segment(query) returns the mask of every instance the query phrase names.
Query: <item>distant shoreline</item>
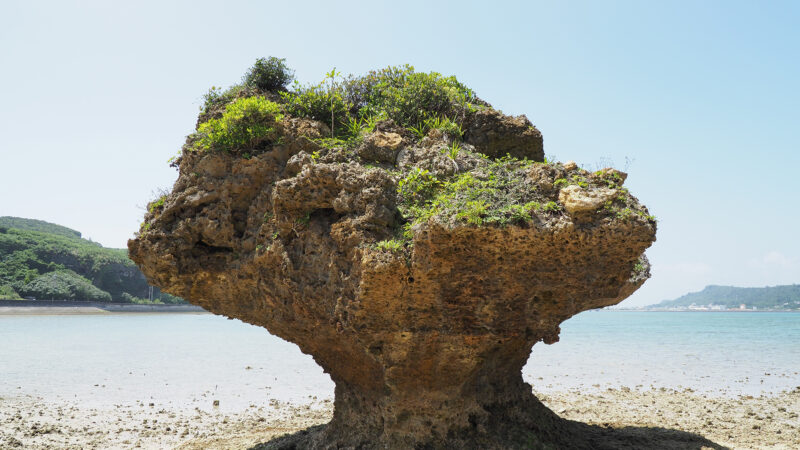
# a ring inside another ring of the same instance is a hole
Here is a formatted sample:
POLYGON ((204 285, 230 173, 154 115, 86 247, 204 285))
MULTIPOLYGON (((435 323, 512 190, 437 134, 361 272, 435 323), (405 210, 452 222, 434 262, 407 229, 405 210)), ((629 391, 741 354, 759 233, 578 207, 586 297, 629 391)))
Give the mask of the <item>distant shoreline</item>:
POLYGON ((0 316, 5 315, 69 315, 92 314, 133 313, 208 313, 204 309, 198 306, 189 304, 157 304, 153 305, 126 303, 112 303, 81 301, 26 300, 0 300, 0 316))
MULTIPOLYGON (((211 314, 199 306, 189 304, 153 304, 113 303, 81 301, 33 300, 0 300, 0 316, 21 315, 96 315, 120 313, 188 313, 211 314)), ((642 312, 695 313, 791 313, 800 314, 800 310, 741 310, 737 309, 721 310, 626 309, 607 309, 589 310, 593 312, 603 311, 612 312, 642 312)))
POLYGON ((681 310, 673 309, 609 309, 606 311, 631 312, 659 312, 682 313, 686 312, 695 313, 800 313, 800 310, 775 310, 765 309, 757 310, 747 309, 743 310, 739 309, 715 310, 701 310, 679 309, 681 310))

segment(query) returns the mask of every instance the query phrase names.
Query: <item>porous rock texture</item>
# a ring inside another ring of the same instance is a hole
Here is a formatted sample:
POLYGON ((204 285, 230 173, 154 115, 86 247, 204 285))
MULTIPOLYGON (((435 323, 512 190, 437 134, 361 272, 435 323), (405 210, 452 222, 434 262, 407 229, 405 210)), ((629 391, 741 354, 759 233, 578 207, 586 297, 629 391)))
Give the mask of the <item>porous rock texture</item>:
POLYGON ((535 342, 556 343, 561 322, 582 311, 616 304, 636 290, 650 274, 644 251, 655 239, 655 221, 622 186, 625 174, 610 169, 591 173, 572 165, 544 162, 541 135, 524 117, 512 118, 490 109, 478 111, 464 121, 464 139, 457 158, 448 158, 442 150, 452 143, 451 136, 434 129, 422 140, 388 120, 380 123, 353 148, 322 148, 317 140, 331 132, 322 122, 286 116, 278 125, 279 141, 252 154, 216 152, 185 152, 178 163, 180 176, 163 204, 151 209, 138 236, 129 242, 130 255, 154 284, 213 312, 263 327, 314 357, 336 384, 334 417, 329 424, 265 444, 267 448, 473 448, 604 447, 540 404, 520 375, 535 342), (507 154, 533 161, 519 165, 514 189, 531 201, 530 216, 502 224, 437 213, 410 228, 411 238, 398 250, 375 244, 395 238, 406 220, 399 207, 398 182, 412 170, 421 167, 442 178, 468 172, 486 178, 494 158, 507 154), (587 197, 577 210, 562 202, 587 197))

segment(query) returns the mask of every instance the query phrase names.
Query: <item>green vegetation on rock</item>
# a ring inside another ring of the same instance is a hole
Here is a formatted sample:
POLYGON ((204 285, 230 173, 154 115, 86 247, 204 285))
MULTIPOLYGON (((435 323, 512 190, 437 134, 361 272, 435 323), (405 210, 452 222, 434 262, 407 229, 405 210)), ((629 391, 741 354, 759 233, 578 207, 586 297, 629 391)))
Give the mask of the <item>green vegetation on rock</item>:
MULTIPOLYGON (((319 83, 303 85, 298 82, 286 89, 294 75, 281 58, 259 59, 246 73, 241 83, 224 90, 213 88, 209 91, 195 131, 188 139, 183 151, 211 151, 234 152, 250 158, 281 144, 283 134, 294 125, 287 121, 292 118, 310 119, 323 123, 311 139, 316 148, 307 151, 313 164, 348 164, 352 162, 389 173, 397 185, 395 235, 374 248, 393 251, 410 247, 416 227, 430 220, 449 225, 487 226, 528 225, 557 218, 565 211, 558 194, 564 187, 588 192, 598 189, 612 190, 615 196, 598 205, 602 216, 624 220, 656 220, 622 187, 624 173, 604 169, 591 174, 573 163, 569 166, 544 160, 540 134, 526 118, 513 118, 500 114, 454 77, 433 72, 420 74, 410 65, 392 66, 362 75, 342 77, 334 68, 319 83), (409 162, 400 163, 394 151, 399 145, 414 153, 409 162), (535 165, 548 167, 531 175, 535 165)), ((161 197, 149 205, 153 218, 165 202, 161 197)), ((145 221, 140 232, 147 232, 150 225, 145 221)))
POLYGON ((398 192, 400 197, 399 208, 407 220, 404 236, 411 238, 413 226, 426 221, 435 216, 443 223, 463 222, 474 225, 493 224, 500 225, 531 221, 531 212, 541 209, 535 189, 527 179, 526 171, 534 162, 507 157, 488 162, 479 171, 457 174, 440 180, 423 170, 415 169, 398 183, 398 192))
POLYGON ((423 136, 428 131, 435 128, 458 136, 462 135, 461 124, 467 113, 484 107, 472 91, 452 76, 447 77, 435 72, 419 73, 410 65, 396 66, 370 72, 363 76, 350 76, 344 79, 333 69, 320 83, 305 85, 296 82, 289 91, 285 88, 294 75, 282 59, 272 57, 258 59, 244 77, 242 83, 223 89, 212 87, 206 95, 196 132, 190 138, 185 151, 204 150, 229 151, 245 148, 255 150, 274 137, 275 125, 285 114, 322 121, 330 128, 334 144, 346 145, 348 141, 359 138, 362 130, 371 131, 378 120, 391 119, 398 125, 423 136))
POLYGON ((227 105, 221 117, 211 119, 198 127, 197 134, 193 149, 199 150, 234 151, 245 149, 257 149, 268 143, 275 138, 275 126, 283 117, 279 105, 259 96, 240 98, 227 105))
POLYGON ((453 76, 446 77, 436 72, 424 73, 415 72, 414 67, 408 65, 377 70, 360 77, 351 77, 342 84, 343 95, 351 109, 351 113, 360 116, 367 116, 384 114, 400 126, 407 127, 417 126, 429 119, 438 118, 462 119, 468 110, 477 107, 474 103, 477 99, 475 93, 461 83, 453 76))
POLYGON ((417 73, 412 66, 404 65, 370 72, 362 77, 351 76, 340 82, 336 82, 337 73, 333 70, 321 83, 304 86, 296 83, 291 91, 280 93, 287 113, 297 117, 303 117, 321 121, 333 129, 333 135, 341 137, 354 136, 353 128, 346 125, 362 121, 374 121, 376 117, 390 119, 400 126, 415 130, 428 129, 441 125, 461 130, 456 119, 463 119, 467 110, 479 107, 471 103, 476 101, 475 93, 459 82, 455 77, 445 77, 438 73, 417 73))
POLYGON ((265 91, 285 90, 287 85, 294 79, 294 72, 286 66, 285 59, 273 57, 257 59, 253 67, 249 69, 243 78, 242 84, 248 87, 265 91))
MULTIPOLYGON (((82 238, 79 232, 58 225, 36 220, 11 217, 0 217, 0 299, 19 299, 24 296, 38 299, 112 301, 131 301, 126 297, 149 297, 149 286, 144 276, 128 257, 126 250, 105 248, 98 244, 82 238)), ((162 293, 154 287, 154 298, 161 298, 163 302, 180 303, 184 300, 162 293)))

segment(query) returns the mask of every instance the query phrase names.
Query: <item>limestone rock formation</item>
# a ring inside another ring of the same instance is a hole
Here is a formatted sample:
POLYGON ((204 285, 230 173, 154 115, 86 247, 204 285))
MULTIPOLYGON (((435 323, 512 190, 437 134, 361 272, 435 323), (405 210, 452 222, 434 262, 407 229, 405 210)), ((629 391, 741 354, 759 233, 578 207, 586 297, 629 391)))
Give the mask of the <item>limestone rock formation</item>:
MULTIPOLYGON (((505 116, 474 97, 458 97, 446 105, 453 121, 439 115, 443 107, 428 105, 428 127, 415 126, 382 95, 393 80, 372 83, 368 102, 345 104, 351 111, 380 110, 377 118, 351 127, 346 137, 329 138, 344 121, 302 111, 296 105, 308 92, 283 93, 271 115, 252 115, 270 139, 245 139, 232 144, 209 141, 217 129, 233 134, 238 128, 219 125, 240 100, 260 95, 231 96, 217 113, 189 137, 177 165, 180 175, 169 195, 153 203, 136 238, 129 242, 130 255, 153 283, 212 312, 262 326, 313 356, 336 383, 334 417, 330 424, 268 444, 277 448, 519 448, 547 445, 591 446, 563 421, 538 402, 520 375, 535 342, 556 343, 561 322, 582 311, 616 304, 636 290, 650 274, 644 251, 655 239, 655 221, 622 184, 626 175, 612 169, 595 172, 544 160, 541 135, 525 118, 505 116)), ((366 76, 343 86, 345 99, 365 83, 366 76)), ((422 73, 436 84, 445 79, 422 73)), ((391 77, 393 72, 382 71, 374 77, 391 77)))

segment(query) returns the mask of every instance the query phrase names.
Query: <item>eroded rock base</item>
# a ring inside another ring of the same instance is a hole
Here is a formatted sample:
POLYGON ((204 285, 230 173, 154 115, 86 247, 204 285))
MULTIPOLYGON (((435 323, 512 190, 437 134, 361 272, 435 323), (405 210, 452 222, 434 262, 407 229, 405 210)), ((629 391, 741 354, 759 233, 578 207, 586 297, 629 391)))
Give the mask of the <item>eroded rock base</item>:
POLYGON ((447 436, 404 436, 384 434, 372 429, 372 434, 359 423, 344 423, 334 420, 326 425, 319 425, 254 446, 251 450, 350 449, 368 450, 375 449, 475 450, 480 449, 496 450, 503 449, 590 449, 595 450, 646 449, 661 450, 694 449, 723 450, 727 448, 698 434, 671 429, 649 426, 591 425, 561 418, 545 406, 533 394, 527 394, 511 404, 493 406, 490 410, 491 414, 486 428, 476 427, 452 431, 447 436))
POLYGON ((260 450, 319 449, 479 449, 597 448, 575 434, 577 423, 562 419, 547 408, 530 393, 510 403, 486 405, 488 416, 482 420, 475 419, 467 428, 451 429, 439 433, 435 432, 411 435, 378 428, 374 426, 374 416, 366 416, 357 421, 350 420, 346 421, 335 416, 329 424, 310 428, 294 434, 283 436, 255 447, 260 450))
POLYGON ((357 397, 337 386, 335 416, 330 423, 280 437, 254 447, 259 450, 320 449, 550 449, 614 449, 637 445, 637 438, 602 427, 592 426, 560 418, 537 399, 531 392, 531 387, 519 377, 512 377, 509 384, 478 386, 457 398, 442 399, 433 406, 431 399, 435 396, 422 394, 418 407, 430 406, 427 410, 409 410, 408 402, 387 398, 370 400, 357 397))

